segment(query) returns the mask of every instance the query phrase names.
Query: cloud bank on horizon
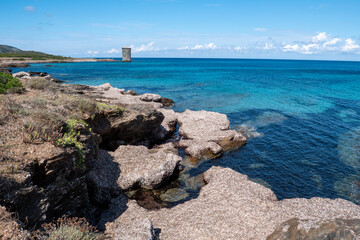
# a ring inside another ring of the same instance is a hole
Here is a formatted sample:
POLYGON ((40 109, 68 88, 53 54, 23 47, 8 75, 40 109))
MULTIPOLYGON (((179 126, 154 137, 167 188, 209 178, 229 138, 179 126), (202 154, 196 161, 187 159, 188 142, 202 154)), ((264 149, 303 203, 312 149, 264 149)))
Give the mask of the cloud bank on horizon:
POLYGON ((27 50, 37 50, 57 54, 76 57, 121 57, 121 47, 126 46, 133 48, 133 57, 213 57, 260 58, 317 59, 346 60, 360 60, 360 34, 358 26, 360 19, 360 2, 352 0, 334 0, 330 1, 320 0, 304 0, 300 2, 281 0, 270 1, 258 0, 243 2, 232 0, 199 1, 181 0, 105 0, 101 2, 80 0, 75 2, 68 0, 57 1, 29 0, 2 0, 0 4, 1 8, 13 10, 0 15, 0 34, 1 44, 7 44, 27 50), (9 22, 10 14, 16 14, 17 18, 9 22))

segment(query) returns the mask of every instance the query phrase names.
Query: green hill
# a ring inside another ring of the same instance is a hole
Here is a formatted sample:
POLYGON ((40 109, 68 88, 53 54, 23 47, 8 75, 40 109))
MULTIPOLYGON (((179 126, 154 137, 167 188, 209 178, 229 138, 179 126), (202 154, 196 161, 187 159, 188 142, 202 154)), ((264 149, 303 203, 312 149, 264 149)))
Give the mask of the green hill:
POLYGON ((0 45, 0 53, 9 53, 23 51, 19 49, 11 46, 5 45, 0 45))
POLYGON ((61 60, 69 59, 69 57, 58 56, 44 53, 35 51, 24 51, 14 47, 6 45, 0 45, 0 58, 3 57, 17 58, 17 60, 23 60, 27 59, 36 60, 46 60, 50 59, 61 60))

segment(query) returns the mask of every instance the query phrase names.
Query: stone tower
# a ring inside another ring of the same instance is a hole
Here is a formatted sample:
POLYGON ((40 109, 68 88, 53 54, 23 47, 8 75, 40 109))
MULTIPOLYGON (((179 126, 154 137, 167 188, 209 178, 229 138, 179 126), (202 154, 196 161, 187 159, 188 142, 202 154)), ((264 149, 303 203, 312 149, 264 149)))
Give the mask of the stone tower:
POLYGON ((131 48, 127 47, 123 47, 122 50, 122 62, 131 62, 131 48))

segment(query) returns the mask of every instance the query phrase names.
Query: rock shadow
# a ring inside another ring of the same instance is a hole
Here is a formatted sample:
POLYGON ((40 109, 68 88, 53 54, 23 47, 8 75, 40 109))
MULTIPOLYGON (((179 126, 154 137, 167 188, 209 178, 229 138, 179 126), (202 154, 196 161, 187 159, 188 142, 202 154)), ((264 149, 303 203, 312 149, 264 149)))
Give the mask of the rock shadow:
POLYGON ((106 150, 100 149, 98 155, 98 159, 95 164, 93 168, 87 176, 87 183, 90 201, 97 209, 97 216, 95 221, 98 229, 101 231, 105 231, 105 225, 107 222, 111 222, 117 219, 127 208, 128 199, 117 184, 117 180, 120 176, 121 172, 119 165, 115 162, 113 157, 106 150))

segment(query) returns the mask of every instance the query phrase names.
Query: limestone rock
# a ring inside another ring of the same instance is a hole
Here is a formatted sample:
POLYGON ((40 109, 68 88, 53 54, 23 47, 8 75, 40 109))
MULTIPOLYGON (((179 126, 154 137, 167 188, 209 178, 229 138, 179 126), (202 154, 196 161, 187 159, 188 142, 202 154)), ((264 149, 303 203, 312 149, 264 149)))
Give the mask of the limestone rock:
POLYGON ((177 119, 179 124, 179 134, 187 141, 180 141, 179 144, 180 147, 186 148, 186 153, 195 158, 199 158, 203 155, 210 153, 215 156, 226 150, 238 148, 239 147, 246 143, 246 139, 241 133, 234 130, 230 130, 229 127, 230 123, 226 115, 214 112, 204 111, 196 111, 186 110, 186 111, 177 115, 177 119))
POLYGON ((177 113, 174 112, 174 110, 161 108, 161 109, 156 110, 163 114, 164 118, 160 126, 154 130, 153 134, 152 134, 156 140, 160 141, 165 139, 172 135, 176 130, 177 122, 177 113))
POLYGON ((157 94, 146 93, 141 95, 140 96, 140 100, 147 102, 160 102, 161 100, 161 96, 157 94))
POLYGON ((31 75, 27 72, 21 71, 22 72, 19 72, 12 74, 14 76, 12 77, 21 78, 25 76, 29 76, 31 75))
POLYGON ((265 239, 282 223, 293 218, 306 219, 317 221, 333 221, 338 219, 360 219, 360 206, 342 199, 331 200, 322 198, 300 199, 290 199, 278 201, 275 195, 270 189, 249 180, 247 176, 227 168, 213 167, 203 174, 207 184, 201 190, 197 198, 171 208, 163 208, 157 211, 147 211, 138 207, 136 201, 130 199, 126 205, 128 208, 115 220, 114 224, 125 222, 130 216, 134 219, 150 219, 155 228, 161 228, 160 238, 165 240, 192 239, 265 239))
POLYGON ((130 105, 126 107, 122 114, 116 114, 112 116, 99 115, 92 121, 91 126, 94 132, 101 135, 103 140, 103 146, 110 150, 114 150, 121 144, 135 144, 141 141, 147 140, 151 142, 153 137, 153 132, 159 127, 165 117, 150 105, 142 105, 130 105))
POLYGON ((162 103, 164 107, 170 107, 174 105, 174 101, 168 98, 162 97, 161 99, 161 103, 162 103))
POLYGON ((100 150, 98 155, 98 159, 95 166, 89 173, 87 177, 89 190, 93 202, 99 205, 103 205, 109 203, 112 198, 120 194, 120 188, 117 186, 116 182, 119 177, 120 173, 119 165, 114 161, 112 156, 108 152, 104 150, 100 150))
POLYGON ((127 190, 136 187, 156 188, 165 183, 178 169, 181 159, 176 150, 171 143, 169 143, 154 149, 149 149, 143 146, 120 146, 115 152, 109 154, 113 157, 115 162, 119 164, 120 171, 120 175, 117 181, 118 186, 123 190, 127 190))
POLYGON ((301 220, 294 218, 283 223, 270 235, 265 239, 270 240, 280 240, 315 239, 332 239, 330 240, 360 239, 360 219, 353 219, 351 220, 347 219, 323 220, 301 220))
MULTIPOLYGON (((109 221, 113 218, 107 218, 106 229, 106 235, 112 239, 123 240, 133 239, 140 240, 153 240, 158 239, 154 228, 152 223, 150 219, 144 218, 138 218, 138 216, 129 214, 123 214, 121 219, 117 221, 113 222, 109 221)), ((122 213, 125 206, 126 210, 128 207, 123 203, 127 204, 123 196, 113 200, 112 209, 107 213, 107 217, 111 217, 111 213, 121 212, 122 213)), ((135 204, 132 204, 130 207, 142 212, 144 211, 142 208, 135 204)))

